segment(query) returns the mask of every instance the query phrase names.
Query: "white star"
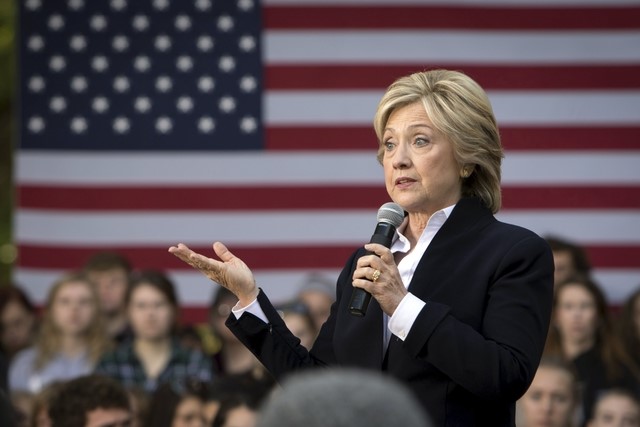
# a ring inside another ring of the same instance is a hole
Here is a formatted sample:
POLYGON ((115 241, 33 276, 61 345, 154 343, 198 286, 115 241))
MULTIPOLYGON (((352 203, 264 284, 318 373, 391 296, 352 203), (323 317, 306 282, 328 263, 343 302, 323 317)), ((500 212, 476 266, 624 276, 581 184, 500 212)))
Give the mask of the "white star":
POLYGON ((199 129, 201 133, 211 133, 215 128, 215 123, 214 119, 208 116, 202 116, 198 121, 198 129, 199 129))
POLYGON ((127 37, 123 35, 118 35, 114 37, 112 41, 112 45, 113 49, 119 52, 122 52, 128 49, 129 45, 129 41, 127 37))
POLYGON ((90 21, 90 25, 93 30, 99 32, 104 30, 107 26, 107 22, 106 18, 102 15, 95 15, 91 17, 90 21))
POLYGON ((39 51, 43 49, 45 45, 44 38, 39 35, 34 35, 29 38, 27 45, 28 49, 35 52, 39 51))
POLYGON ((58 72, 63 70, 66 66, 66 61, 64 57, 60 55, 55 55, 50 58, 49 65, 49 67, 54 71, 58 72))
POLYGON ((179 97, 176 104, 177 108, 180 112, 186 113, 192 110, 194 105, 192 98, 191 98, 187 96, 182 96, 180 97, 179 97))
POLYGON ((134 28, 134 29, 140 32, 147 30, 149 26, 149 20, 147 16, 143 15, 136 15, 133 19, 132 24, 134 28))
POLYGON ((115 78, 113 84, 114 89, 119 93, 123 93, 129 90, 130 86, 130 84, 129 79, 125 76, 120 75, 115 78))
POLYGON ((240 49, 244 52, 249 52, 253 51, 256 47, 256 42, 254 37, 250 35, 243 35, 239 40, 239 44, 238 42, 240 49))
POLYGON ((243 76, 240 81, 239 85, 242 91, 248 93, 255 91, 257 87, 257 83, 256 79, 252 76, 243 76))
POLYGON ((71 38, 70 42, 70 46, 72 50, 77 52, 85 50, 85 49, 87 45, 86 37, 82 35, 75 35, 71 38))
POLYGON ((101 56, 96 56, 92 58, 92 68, 97 72, 102 72, 106 70, 108 68, 109 64, 108 60, 105 56, 99 55, 101 56))
POLYGON ((154 44, 156 49, 160 51, 166 51, 170 48, 172 44, 171 39, 169 36, 165 35, 160 35, 155 38, 155 40, 154 44))
POLYGON ((236 65, 236 61, 235 60, 232 56, 229 55, 225 55, 220 58, 219 63, 218 65, 221 70, 225 72, 229 72, 233 71, 236 65))
POLYGON ((25 3, 25 7, 30 10, 33 11, 38 10, 41 6, 42 5, 40 0, 27 0, 25 3))
POLYGON ((83 92, 87 89, 88 85, 88 83, 87 79, 83 76, 74 76, 71 81, 71 87, 74 92, 78 93, 83 92))
POLYGON ((153 6, 156 10, 160 10, 161 11, 169 7, 169 0, 153 0, 153 6))
POLYGON ((202 36, 198 37, 197 42, 197 47, 200 51, 207 52, 214 48, 214 41, 212 37, 208 36, 204 35, 206 36, 202 36))
POLYGON ((83 133, 87 130, 88 126, 88 122, 87 121, 84 117, 76 116, 71 121, 70 126, 71 130, 75 133, 83 133))
POLYGON ((245 12, 250 10, 253 9, 254 5, 254 4, 253 0, 238 0, 238 8, 243 11, 245 11, 245 12))
POLYGON ((121 134, 126 133, 129 131, 130 127, 130 123, 129 119, 123 116, 119 116, 113 120, 113 128, 115 132, 121 134))
POLYGON ((199 10, 203 12, 210 9, 212 5, 210 0, 196 0, 195 3, 195 7, 199 10))
POLYGON ((215 82, 213 78, 209 76, 203 76, 198 79, 198 89, 202 92, 210 92, 214 89, 215 85, 215 82))
POLYGON ((95 98, 94 98, 92 102, 92 108, 98 113, 102 113, 106 112, 109 108, 109 102, 107 98, 103 96, 99 96, 95 98))
POLYGON ((234 98, 230 96, 225 96, 221 98, 220 97, 219 105, 218 105, 220 109, 221 110, 225 113, 230 113, 234 111, 236 107, 236 102, 234 98))
POLYGON ((164 134, 169 132, 171 131, 173 126, 172 121, 169 117, 164 116, 160 116, 156 121, 156 122, 155 126, 157 131, 164 134))
POLYGON ((49 106, 52 111, 56 113, 60 113, 66 109, 67 105, 65 98, 61 96, 53 96, 50 101, 49 106))
POLYGON ((193 61, 191 57, 184 55, 182 55, 177 59, 176 64, 177 68, 181 71, 186 72, 192 69, 193 67, 193 61))
POLYGON ((54 31, 58 31, 62 29, 64 27, 65 23, 63 16, 58 14, 53 14, 55 15, 51 15, 48 21, 48 25, 50 29, 54 31))
POLYGON ((33 133, 39 133, 44 130, 46 124, 43 118, 39 116, 34 116, 29 119, 27 127, 33 133))
POLYGON ((257 121, 254 117, 246 116, 241 119, 239 126, 243 133, 251 133, 255 132, 258 126, 257 121))
POLYGON ((36 93, 40 92, 46 87, 45 82, 45 80, 40 76, 34 76, 29 79, 28 85, 29 89, 29 90, 36 93))
POLYGON ((141 113, 145 113, 149 111, 153 105, 148 97, 143 96, 135 99, 134 103, 134 107, 137 111, 141 113))
POLYGON ((223 15, 218 18, 217 22, 217 26, 219 30, 223 32, 227 32, 233 29, 234 25, 234 21, 232 17, 228 15, 223 15))
POLYGON ((141 72, 145 72, 149 70, 151 66, 151 62, 148 56, 139 56, 134 59, 134 67, 137 71, 141 72))
POLYGON ((127 1, 125 0, 111 0, 111 2, 110 4, 112 9, 117 10, 115 11, 120 11, 127 7, 127 1))
POLYGON ((191 19, 186 15, 180 15, 176 17, 175 22, 175 27, 180 31, 185 31, 192 27, 191 19))
POLYGON ((82 9, 84 6, 84 0, 69 0, 67 3, 69 8, 72 10, 76 11, 82 9))
POLYGON ((172 80, 169 76, 164 75, 159 77, 156 80, 155 86, 157 90, 164 93, 170 91, 172 87, 172 80))

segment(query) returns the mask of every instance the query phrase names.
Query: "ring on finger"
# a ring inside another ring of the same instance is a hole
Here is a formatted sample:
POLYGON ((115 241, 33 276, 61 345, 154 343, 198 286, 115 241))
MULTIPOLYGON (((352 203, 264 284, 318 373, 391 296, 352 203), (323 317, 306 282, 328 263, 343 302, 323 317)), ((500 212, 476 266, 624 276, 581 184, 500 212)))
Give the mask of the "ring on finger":
POLYGON ((381 274, 381 271, 377 269, 373 271, 372 278, 372 282, 374 282, 375 283, 379 278, 381 274))

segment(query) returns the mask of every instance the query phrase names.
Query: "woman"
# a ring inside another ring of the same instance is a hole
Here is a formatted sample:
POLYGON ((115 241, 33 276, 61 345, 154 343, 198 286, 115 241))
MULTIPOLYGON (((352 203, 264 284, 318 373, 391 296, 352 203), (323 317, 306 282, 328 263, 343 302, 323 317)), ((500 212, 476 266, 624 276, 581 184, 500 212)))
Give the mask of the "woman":
POLYGON ((580 402, 579 385, 575 371, 572 365, 560 358, 547 358, 543 357, 531 385, 525 394, 518 402, 522 421, 517 425, 524 427, 576 427, 576 410, 580 402))
POLYGON ((390 249, 378 244, 366 244, 349 258, 337 281, 337 300, 310 353, 290 333, 264 293, 258 287, 249 268, 219 241, 212 246, 220 261, 197 254, 181 243, 168 250, 232 292, 240 299, 226 323, 278 379, 292 370, 315 365, 346 365, 387 371, 411 387, 436 425, 473 425, 514 426, 515 401, 525 392, 535 373, 547 333, 552 299, 553 266, 550 248, 539 236, 523 228, 498 222, 493 215, 500 208, 500 165, 503 154, 496 122, 487 96, 476 82, 462 73, 436 69, 400 78, 388 88, 377 109, 374 125, 379 141, 378 158, 383 167, 387 193, 407 214, 397 231, 390 249), (374 295, 365 317, 354 317, 347 310, 353 287, 361 288, 374 295))
POLYGON ((609 427, 613 426, 630 427, 640 427, 640 402, 637 395, 626 390, 622 389, 611 389, 604 392, 599 396, 595 406, 593 416, 586 427, 609 427))
POLYGON ((632 359, 635 369, 640 370, 640 286, 625 300, 618 318, 617 327, 617 335, 621 341, 624 350, 632 359))
POLYGON ((37 316, 36 309, 25 292, 20 287, 12 285, 0 286, 0 352, 4 352, 5 357, 10 361, 17 352, 32 345, 37 329, 37 316))
POLYGON ((187 348, 179 343, 175 334, 177 324, 178 304, 173 283, 162 273, 150 270, 134 275, 126 298, 129 321, 134 338, 121 344, 113 351, 103 356, 96 369, 97 373, 106 375, 117 379, 127 387, 138 386, 150 394, 161 384, 168 383, 178 392, 182 390, 188 380, 208 382, 212 377, 210 364, 200 351, 187 348))
POLYGON ((606 299, 599 287, 591 280, 582 276, 575 276, 557 285, 554 306, 553 322, 545 352, 562 356, 574 364, 583 387, 583 408, 585 421, 590 418, 597 395, 602 391, 613 386, 635 389, 637 383, 635 370, 629 356, 625 352, 614 333, 606 299))
POLYGON ((106 334, 100 311, 98 299, 92 283, 82 273, 74 273, 60 279, 50 290, 45 306, 45 310, 38 336, 34 346, 20 352, 15 357, 11 364, 9 374, 9 390, 23 390, 36 394, 45 386, 55 381, 69 380, 92 372, 98 360, 110 344, 106 334))
POLYGON ((206 389, 203 384, 194 382, 187 384, 183 392, 179 393, 172 389, 169 384, 165 384, 159 387, 153 395, 150 404, 145 425, 156 427, 206 427, 203 411, 203 407, 206 396, 206 389))

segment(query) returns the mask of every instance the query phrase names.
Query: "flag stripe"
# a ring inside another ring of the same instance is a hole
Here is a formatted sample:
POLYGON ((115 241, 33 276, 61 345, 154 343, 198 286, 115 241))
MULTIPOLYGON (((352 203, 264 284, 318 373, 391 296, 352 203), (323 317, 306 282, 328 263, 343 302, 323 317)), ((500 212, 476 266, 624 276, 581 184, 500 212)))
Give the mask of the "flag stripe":
POLYGON ((519 65, 468 65, 452 63, 428 64, 421 61, 408 62, 410 63, 388 65, 379 63, 344 65, 291 65, 269 65, 265 71, 265 86, 267 90, 301 90, 310 88, 314 90, 335 89, 353 90, 358 89, 373 89, 386 88, 397 76, 409 74, 425 68, 462 69, 482 85, 485 90, 506 89, 511 90, 566 89, 628 89, 640 87, 640 63, 621 65, 519 65))
POLYGON ((596 7, 571 8, 567 7, 485 7, 465 5, 461 6, 366 6, 274 6, 266 7, 263 12, 263 25, 268 29, 393 29, 397 28, 410 29, 439 29, 492 30, 496 29, 543 30, 560 29, 564 30, 577 29, 637 29, 640 21, 640 8, 631 6, 618 8, 596 7), (608 19, 602 19, 605 13, 608 19))
MULTIPOLYGON (((327 210, 375 208, 388 201, 389 197, 381 185, 363 186, 296 186, 280 187, 276 186, 260 187, 175 187, 171 188, 159 187, 57 187, 23 185, 19 190, 20 207, 30 209, 101 211, 141 211, 145 210, 178 211, 196 211, 207 210, 224 211, 247 210, 280 210, 284 209, 307 210, 327 210)), ((640 209, 640 186, 634 187, 591 186, 587 187, 545 187, 503 186, 503 209, 599 209, 603 204, 612 209, 640 209)))
MULTIPOLYGON (((264 247, 234 246, 229 249, 253 268, 260 270, 287 269, 340 268, 347 257, 359 246, 355 243, 351 245, 316 245, 284 245, 268 250, 264 247)), ((73 269, 84 264, 93 253, 103 250, 104 246, 93 246, 73 247, 21 244, 19 248, 20 256, 18 263, 19 267, 53 269, 73 269)), ((592 263, 600 268, 639 268, 637 259, 640 259, 640 246, 628 245, 616 246, 591 244, 584 246, 592 263)), ((169 247, 151 246, 116 246, 109 246, 110 250, 118 251, 126 256, 139 268, 154 268, 161 262, 162 268, 174 270, 188 270, 192 268, 166 252, 169 247)), ((213 254, 211 245, 195 245, 191 249, 204 254, 213 254)))

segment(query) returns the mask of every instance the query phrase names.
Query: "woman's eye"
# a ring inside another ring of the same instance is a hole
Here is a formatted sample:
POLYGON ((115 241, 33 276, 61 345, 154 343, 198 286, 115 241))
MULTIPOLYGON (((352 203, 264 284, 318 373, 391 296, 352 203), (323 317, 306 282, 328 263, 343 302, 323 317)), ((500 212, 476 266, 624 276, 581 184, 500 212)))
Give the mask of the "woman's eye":
POLYGON ((425 145, 429 143, 429 140, 424 138, 416 138, 415 143, 418 147, 419 146, 425 145))
POLYGON ((388 150, 389 150, 393 149, 395 145, 394 143, 390 141, 386 141, 384 144, 385 148, 388 150))

